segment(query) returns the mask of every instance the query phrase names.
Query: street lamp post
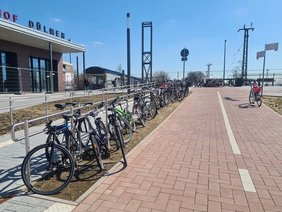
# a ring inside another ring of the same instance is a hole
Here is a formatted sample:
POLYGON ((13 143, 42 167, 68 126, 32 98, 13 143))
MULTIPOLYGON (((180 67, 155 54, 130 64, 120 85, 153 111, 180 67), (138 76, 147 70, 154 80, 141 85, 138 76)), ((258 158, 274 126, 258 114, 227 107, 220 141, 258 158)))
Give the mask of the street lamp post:
POLYGON ((131 66, 130 61, 131 63, 130 58, 130 13, 127 13, 127 85, 129 85, 130 87, 131 81, 131 66))
POLYGON ((226 44, 227 40, 225 40, 224 43, 224 58, 223 71, 223 83, 224 85, 225 75, 225 71, 226 57, 226 44))
POLYGON ((278 43, 273 43, 269 44, 265 44, 265 50, 263 51, 257 52, 257 58, 258 60, 261 56, 262 57, 264 58, 263 63, 262 81, 262 94, 263 94, 264 78, 265 67, 266 55, 266 51, 271 50, 277 51, 278 49, 278 43))

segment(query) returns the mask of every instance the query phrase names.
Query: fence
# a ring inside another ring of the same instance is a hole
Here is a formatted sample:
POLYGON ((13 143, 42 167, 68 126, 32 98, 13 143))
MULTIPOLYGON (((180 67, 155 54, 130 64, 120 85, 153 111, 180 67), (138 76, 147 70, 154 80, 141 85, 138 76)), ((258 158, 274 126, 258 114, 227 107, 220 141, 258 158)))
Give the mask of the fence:
MULTIPOLYGON (((47 120, 52 117, 61 116, 62 114, 72 112, 79 109, 88 109, 83 115, 87 114, 91 111, 89 106, 77 106, 79 107, 69 110, 64 110, 64 111, 52 114, 48 114, 48 110, 46 108, 46 114, 47 115, 36 118, 13 124, 11 132, 11 137, 13 141, 17 141, 24 140, 25 142, 25 149, 27 154, 30 150, 30 137, 43 133, 43 131, 41 130, 30 133, 29 128, 30 130, 30 124, 31 124, 38 121, 47 120), (16 130, 19 126, 20 127, 24 129, 24 135, 21 137, 17 137, 16 134, 16 130)), ((143 84, 137 87, 132 87, 131 88, 127 86, 119 87, 118 90, 122 97, 126 98, 127 100, 133 96, 139 89, 145 86, 149 88, 154 85, 153 83, 151 84, 143 84), (130 89, 134 88, 134 92, 130 93, 124 95, 124 90, 130 89)), ((103 102, 105 102, 105 107, 106 117, 108 116, 107 112, 108 102, 112 99, 108 99, 107 96, 103 96, 103 102)), ((101 91, 103 95, 103 94, 107 94, 108 92, 117 93, 117 92, 118 91, 105 89, 101 91)), ((71 102, 72 101, 74 97, 74 93, 72 93, 69 98, 71 102)), ((100 101, 95 103, 92 107, 94 107, 102 102, 100 101)))
POLYGON ((72 90, 75 90, 76 86, 74 83, 74 74, 71 74, 63 72, 59 72, 56 70, 51 71, 44 69, 35 69, 15 67, 5 66, 0 66, 0 93, 11 93, 34 92, 38 92, 36 93, 44 92, 72 90), (51 87, 53 83, 53 91, 51 87))
POLYGON ((62 100, 68 101, 72 102, 74 98, 83 98, 89 102, 92 102, 94 98, 99 95, 100 100, 106 99, 109 94, 115 95, 118 93, 127 93, 129 89, 139 89, 145 86, 150 86, 153 84, 144 84, 140 85, 133 85, 130 87, 126 86, 122 86, 115 88, 103 89, 91 91, 92 90, 84 91, 73 91, 64 93, 52 94, 46 94, 48 93, 40 94, 34 94, 15 96, 17 95, 9 96, 5 95, 5 96, 0 97, 0 116, 3 117, 3 115, 8 116, 9 122, 7 126, 2 119, 2 123, 0 127, 2 131, 8 132, 15 123, 15 115, 19 110, 24 108, 36 106, 41 112, 42 116, 47 116, 51 114, 50 107, 51 102, 62 100), (2 129, 5 128, 7 129, 2 129))

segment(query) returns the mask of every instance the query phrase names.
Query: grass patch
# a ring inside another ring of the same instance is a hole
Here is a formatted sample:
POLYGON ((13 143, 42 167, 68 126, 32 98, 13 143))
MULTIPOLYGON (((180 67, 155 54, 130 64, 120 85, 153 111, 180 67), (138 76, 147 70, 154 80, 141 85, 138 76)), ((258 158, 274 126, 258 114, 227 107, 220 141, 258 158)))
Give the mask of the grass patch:
POLYGON ((281 115, 282 115, 282 97, 268 96, 263 96, 263 103, 265 104, 272 109, 281 115))

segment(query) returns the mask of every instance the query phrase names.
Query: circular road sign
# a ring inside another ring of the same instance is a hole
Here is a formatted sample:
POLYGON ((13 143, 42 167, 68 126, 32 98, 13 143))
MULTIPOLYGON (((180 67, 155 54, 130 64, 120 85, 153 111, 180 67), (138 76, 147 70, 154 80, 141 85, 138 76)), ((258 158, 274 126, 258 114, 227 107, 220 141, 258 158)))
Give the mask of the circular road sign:
POLYGON ((186 58, 189 54, 189 50, 185 48, 181 50, 180 55, 184 58, 186 58))

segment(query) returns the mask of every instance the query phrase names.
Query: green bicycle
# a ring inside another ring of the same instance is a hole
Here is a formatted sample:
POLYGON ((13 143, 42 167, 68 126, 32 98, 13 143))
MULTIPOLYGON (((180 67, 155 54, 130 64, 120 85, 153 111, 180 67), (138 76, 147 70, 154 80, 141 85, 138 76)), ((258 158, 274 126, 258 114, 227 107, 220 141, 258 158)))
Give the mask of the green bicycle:
MULTIPOLYGON (((119 123, 121 129, 121 133, 125 144, 129 142, 131 140, 133 131, 137 130, 136 129, 135 122, 132 118, 131 114, 127 109, 127 107, 123 107, 121 102, 126 101, 126 100, 122 98, 118 98, 114 101, 119 103, 116 106, 112 108, 112 112, 116 115, 116 118, 119 123)), ((117 139, 116 140, 117 135, 115 134, 114 127, 110 122, 107 127, 108 127, 108 131, 109 133, 110 139, 116 141, 117 139)), ((119 146, 117 143, 117 148, 119 148, 119 146)))

